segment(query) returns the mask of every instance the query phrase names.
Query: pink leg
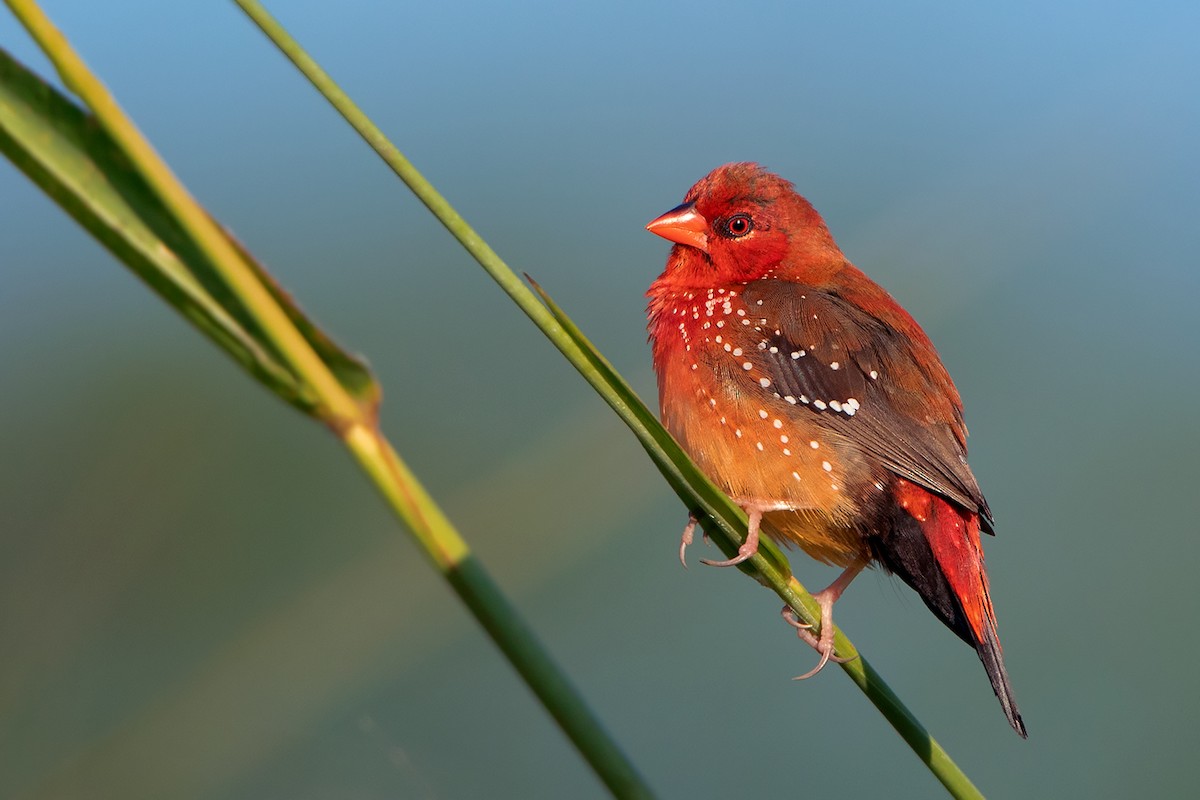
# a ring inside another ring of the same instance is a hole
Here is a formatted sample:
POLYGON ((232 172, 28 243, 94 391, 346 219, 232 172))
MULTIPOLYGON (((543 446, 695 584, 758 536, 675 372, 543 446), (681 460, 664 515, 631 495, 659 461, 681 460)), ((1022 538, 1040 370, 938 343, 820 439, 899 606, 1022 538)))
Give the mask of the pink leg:
POLYGON ((856 576, 866 567, 868 561, 859 561, 846 568, 843 572, 830 586, 813 596, 820 606, 821 614, 818 636, 813 633, 809 624, 800 622, 790 607, 785 605, 781 613, 785 621, 796 629, 798 636, 817 651, 821 657, 816 667, 803 675, 797 676, 795 680, 803 680, 818 674, 831 659, 838 664, 851 660, 834 656, 834 629, 832 617, 832 607, 856 576))
POLYGON ((701 563, 709 566, 722 567, 734 566, 747 560, 758 552, 759 532, 763 511, 762 507, 748 507, 748 534, 743 544, 739 547, 738 554, 729 560, 721 561, 716 561, 701 559, 701 563))
POLYGON ((679 557, 682 565, 687 569, 686 554, 687 548, 693 543, 694 537, 694 532, 698 524, 698 519, 694 514, 690 514, 688 523, 685 528, 681 537, 681 542, 679 552, 679 557))

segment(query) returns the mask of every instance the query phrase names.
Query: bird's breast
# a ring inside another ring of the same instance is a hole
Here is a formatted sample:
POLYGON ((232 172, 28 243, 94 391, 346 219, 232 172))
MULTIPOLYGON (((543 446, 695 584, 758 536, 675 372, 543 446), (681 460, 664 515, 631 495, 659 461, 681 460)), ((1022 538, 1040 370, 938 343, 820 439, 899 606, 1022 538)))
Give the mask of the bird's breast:
POLYGON ((859 548, 858 541, 835 544, 828 541, 831 537, 853 538, 847 527, 858 514, 859 485, 868 471, 852 441, 820 424, 819 418, 794 397, 782 394, 767 375, 772 336, 779 335, 771 320, 756 304, 746 305, 736 287, 684 292, 659 306, 652 327, 663 423, 699 466, 736 501, 774 504, 786 511, 767 515, 768 527, 783 539, 795 541, 823 560, 843 562, 842 551, 859 548))

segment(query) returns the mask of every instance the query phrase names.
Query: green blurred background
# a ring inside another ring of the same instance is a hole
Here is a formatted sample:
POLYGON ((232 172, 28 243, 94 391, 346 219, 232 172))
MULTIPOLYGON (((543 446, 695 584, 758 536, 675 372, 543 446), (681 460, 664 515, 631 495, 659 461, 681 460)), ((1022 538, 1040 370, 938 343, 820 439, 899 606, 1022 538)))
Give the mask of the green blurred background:
MULTIPOLYGON (((972 463, 996 513, 999 536, 985 543, 1006 654, 1031 739, 1021 742, 1007 727, 976 658, 897 581, 869 573, 839 603, 837 620, 983 790, 996 797, 1121 798, 1195 792, 1198 526, 1188 498, 1197 492, 1200 203, 1200 12, 1193 3, 1019 3, 992 10, 935 1, 869 8, 859 4, 428 4, 275 2, 276 13, 513 266, 537 277, 647 399, 654 396, 641 297, 668 248, 641 228, 716 164, 756 159, 793 180, 823 213, 846 252, 923 322, 960 386, 972 431, 972 463)), ((183 323, 4 161, 0 186, 0 798, 316 798, 603 797, 601 787, 404 534, 333 439, 265 393, 183 323)), ((663 796, 938 796, 937 784, 838 670, 793 685, 814 659, 778 619, 776 599, 733 570, 680 569, 674 554, 685 512, 620 424, 544 340, 231 4, 58 2, 45 6, 194 192, 345 346, 368 356, 386 388, 383 426, 663 796)), ((42 73, 50 70, 7 13, 0 14, 0 43, 42 73)), ((832 572, 795 556, 798 576, 818 588, 832 572)))

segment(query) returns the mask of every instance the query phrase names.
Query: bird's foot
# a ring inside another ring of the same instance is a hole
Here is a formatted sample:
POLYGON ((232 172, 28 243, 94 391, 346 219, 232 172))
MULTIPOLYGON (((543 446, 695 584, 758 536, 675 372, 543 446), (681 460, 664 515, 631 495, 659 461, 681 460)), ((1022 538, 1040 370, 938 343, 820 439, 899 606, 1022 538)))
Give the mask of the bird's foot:
MULTIPOLYGON (((680 560, 685 569, 687 568, 686 555, 686 550, 694 542, 694 532, 698 524, 698 518, 693 514, 689 514, 689 520, 682 534, 679 555, 680 560)), ((707 533, 702 532, 707 542, 707 533)))
POLYGON ((857 655, 846 658, 834 655, 834 639, 835 629, 833 625, 832 614, 833 605, 856 576, 867 565, 865 560, 851 565, 827 588, 813 595, 821 611, 818 631, 814 633, 812 625, 801 621, 789 606, 784 606, 781 612, 783 619, 796 630, 798 637, 815 649, 821 658, 815 668, 800 676, 796 676, 795 680, 804 680, 820 673, 830 661, 837 663, 846 663, 855 659, 857 655))
POLYGON ((747 538, 738 550, 738 554, 732 558, 722 561, 717 561, 701 559, 701 563, 709 566, 720 567, 734 566, 748 560, 758 552, 759 532, 763 510, 759 508, 749 508, 748 513, 749 521, 747 538))
POLYGON ((834 654, 834 642, 831 609, 828 613, 822 605, 822 618, 819 624, 819 636, 812 631, 813 626, 800 620, 789 606, 784 606, 781 612, 784 621, 795 629, 799 638, 815 649, 820 656, 818 664, 810 672, 797 676, 793 680, 804 680, 820 673, 830 661, 837 663, 845 663, 858 657, 844 658, 834 654))

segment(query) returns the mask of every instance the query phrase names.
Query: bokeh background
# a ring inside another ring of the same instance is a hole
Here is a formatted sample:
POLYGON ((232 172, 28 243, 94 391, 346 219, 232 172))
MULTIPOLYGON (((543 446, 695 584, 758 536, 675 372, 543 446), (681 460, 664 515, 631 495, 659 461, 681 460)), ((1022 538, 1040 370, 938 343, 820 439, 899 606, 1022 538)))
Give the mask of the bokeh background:
MULTIPOLYGON (((1200 322, 1200 54, 1195 3, 831 4, 291 3, 273 9, 506 259, 544 284, 646 398, 654 397, 641 294, 661 268, 668 247, 641 228, 716 164, 756 159, 793 180, 824 214, 844 249, 925 324, 965 396, 975 470, 996 512, 999 535, 985 544, 1007 657, 1031 738, 1021 742, 1007 727, 976 658, 894 579, 864 575, 838 606, 839 623, 984 791, 996 797, 1114 798, 1180 796, 1196 789, 1199 529, 1196 520, 1200 322)), ((333 439, 264 392, 176 317, 4 161, 0 174, 0 790, 2 798, 319 798, 604 797, 602 788, 404 534, 333 439)), ((776 599, 737 572, 679 567, 674 554, 685 512, 616 418, 232 4, 46 2, 46 8, 192 189, 342 343, 368 357, 385 386, 384 427, 663 796, 938 796, 939 786, 837 669, 795 685, 814 657, 778 620, 776 599)), ((0 43, 46 75, 50 70, 6 12, 0 43)), ((833 573, 795 556, 797 575, 815 589, 833 573)))

